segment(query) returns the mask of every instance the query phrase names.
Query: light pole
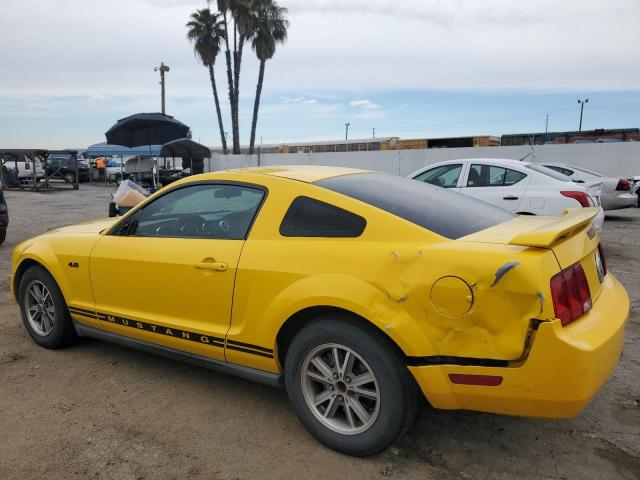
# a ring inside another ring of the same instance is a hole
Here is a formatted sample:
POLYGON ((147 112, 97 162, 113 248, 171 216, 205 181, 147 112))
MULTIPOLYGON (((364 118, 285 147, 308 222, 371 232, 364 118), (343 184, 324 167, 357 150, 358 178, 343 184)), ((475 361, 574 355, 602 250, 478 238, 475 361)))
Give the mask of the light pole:
POLYGON ((583 114, 584 104, 587 103, 588 103, 589 99, 582 100, 578 99, 578 103, 581 105, 580 116, 579 129, 579 133, 581 133, 582 125, 583 114))
POLYGON ((170 72, 170 67, 161 62, 160 66, 154 68, 154 71, 159 71, 161 79, 160 83, 161 87, 161 110, 162 114, 165 114, 165 72, 170 72))
POLYGON ((549 114, 546 115, 545 133, 545 144, 547 144, 549 143, 548 134, 549 114))
POLYGON ((350 123, 345 123, 346 130, 345 133, 345 142, 349 141, 348 140, 348 134, 350 123))

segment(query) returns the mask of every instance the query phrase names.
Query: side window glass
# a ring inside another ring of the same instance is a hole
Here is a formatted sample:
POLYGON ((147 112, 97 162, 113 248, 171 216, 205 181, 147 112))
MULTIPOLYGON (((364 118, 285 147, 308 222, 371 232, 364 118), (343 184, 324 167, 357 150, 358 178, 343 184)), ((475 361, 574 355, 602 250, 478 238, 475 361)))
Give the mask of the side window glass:
POLYGON ((507 169, 506 172, 504 183, 505 186, 509 186, 513 185, 517 183, 526 177, 526 174, 523 173, 515 170, 509 169, 507 169))
POLYGON ((488 166, 483 165, 474 164, 470 166, 467 182, 467 187, 477 187, 488 186, 488 166))
POLYGON ((489 166, 489 186, 503 186, 505 181, 506 169, 504 168, 493 166, 489 166))
POLYGON ((280 227, 280 235, 287 237, 317 237, 340 238, 352 238, 359 237, 363 232, 366 226, 366 219, 345 210, 317 200, 306 197, 298 197, 293 201, 286 214, 280 227))
POLYGON ((164 195, 142 208, 136 216, 135 224, 125 231, 128 236, 149 237, 199 238, 240 240, 245 238, 264 197, 264 192, 259 189, 246 186, 223 184, 203 184, 179 188, 164 195))
POLYGON ((467 183, 467 187, 509 186, 514 184, 526 177, 526 175, 517 171, 493 165, 487 165, 473 164, 470 169, 467 183))
POLYGON ((452 188, 456 187, 462 168, 462 164, 452 164, 436 167, 426 171, 415 177, 415 179, 427 183, 446 188, 452 188))

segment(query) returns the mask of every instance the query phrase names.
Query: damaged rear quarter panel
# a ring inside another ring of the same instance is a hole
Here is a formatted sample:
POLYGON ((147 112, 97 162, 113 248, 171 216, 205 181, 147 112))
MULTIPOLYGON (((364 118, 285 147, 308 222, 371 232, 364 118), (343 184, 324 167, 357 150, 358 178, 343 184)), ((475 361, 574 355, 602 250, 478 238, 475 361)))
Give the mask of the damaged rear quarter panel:
MULTIPOLYGON (((430 295, 417 295, 407 292, 407 306, 433 343, 439 355, 515 360, 522 356, 529 327, 532 319, 553 319, 553 308, 550 302, 549 281, 552 275, 558 271, 558 265, 552 252, 544 249, 488 244, 460 241, 451 241, 425 247, 420 253, 404 252, 407 259, 396 275, 397 281, 407 285, 423 283, 430 286, 443 276, 454 276, 466 281, 473 293, 472 305, 466 314, 456 317, 443 315, 434 303, 430 295)), ((391 289, 398 289, 398 285, 392 285, 391 289)))

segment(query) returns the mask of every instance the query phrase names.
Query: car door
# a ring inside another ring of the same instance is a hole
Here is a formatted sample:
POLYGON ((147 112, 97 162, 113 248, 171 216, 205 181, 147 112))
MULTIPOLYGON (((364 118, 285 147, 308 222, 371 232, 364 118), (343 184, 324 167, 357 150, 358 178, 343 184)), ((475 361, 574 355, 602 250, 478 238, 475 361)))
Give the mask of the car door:
POLYGON ((265 196, 265 191, 261 187, 224 183, 202 183, 179 187, 168 192, 146 205, 98 242, 91 255, 90 268, 97 318, 95 324, 116 333, 218 359, 224 359, 224 338, 229 328, 235 276, 242 248, 254 218, 265 196))
POLYGON ((521 171, 506 167, 497 165, 474 163, 470 164, 466 177, 466 181, 460 191, 465 194, 492 204, 512 212, 517 212, 524 196, 530 179, 528 175, 521 171))

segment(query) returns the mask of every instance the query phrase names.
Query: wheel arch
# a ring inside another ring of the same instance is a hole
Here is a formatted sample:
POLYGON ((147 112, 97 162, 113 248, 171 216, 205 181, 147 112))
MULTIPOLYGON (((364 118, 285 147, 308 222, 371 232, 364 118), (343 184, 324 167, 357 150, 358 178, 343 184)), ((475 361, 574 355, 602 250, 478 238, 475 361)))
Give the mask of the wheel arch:
POLYGON ((16 301, 18 301, 18 289, 22 278, 27 270, 33 266, 37 266, 43 269, 54 279, 64 298, 67 298, 68 286, 60 277, 55 270, 49 267, 45 259, 38 255, 34 255, 33 253, 28 253, 23 255, 15 271, 12 282, 12 287, 16 301))
POLYGON ((18 288, 25 272, 30 268, 34 266, 38 266, 46 269, 42 264, 35 260, 31 258, 26 258, 19 264, 14 274, 13 281, 12 285, 15 299, 18 301, 18 288))
POLYGON ((332 315, 345 321, 353 323, 359 326, 389 346, 399 355, 402 360, 408 357, 395 340, 374 323, 354 312, 344 308, 328 305, 318 305, 315 306, 303 308, 287 318, 278 331, 276 337, 277 358, 281 367, 283 367, 288 349, 292 341, 299 332, 309 325, 317 321, 325 315, 332 315))

